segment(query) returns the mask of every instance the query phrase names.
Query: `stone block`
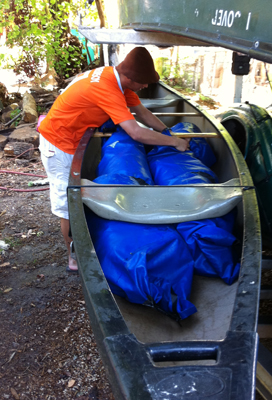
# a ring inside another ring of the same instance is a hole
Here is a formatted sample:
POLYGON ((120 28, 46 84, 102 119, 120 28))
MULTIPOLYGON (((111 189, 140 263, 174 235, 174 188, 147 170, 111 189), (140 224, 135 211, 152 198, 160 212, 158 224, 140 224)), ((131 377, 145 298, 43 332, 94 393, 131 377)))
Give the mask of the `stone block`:
POLYGON ((8 137, 5 136, 0 134, 0 150, 2 150, 6 144, 8 140, 8 137))
POLYGON ((26 126, 27 127, 18 128, 13 131, 10 135, 9 137, 9 141, 13 141, 22 142, 33 143, 34 147, 38 147, 39 145, 39 134, 36 130, 35 128, 26 126))

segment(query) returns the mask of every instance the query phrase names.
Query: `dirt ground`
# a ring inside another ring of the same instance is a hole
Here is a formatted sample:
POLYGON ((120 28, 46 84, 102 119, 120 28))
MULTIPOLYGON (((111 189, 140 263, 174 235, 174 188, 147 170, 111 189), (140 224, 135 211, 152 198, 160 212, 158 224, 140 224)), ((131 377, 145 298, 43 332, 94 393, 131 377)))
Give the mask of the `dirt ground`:
MULTIPOLYGON (((79 277, 66 275, 67 260, 66 249, 60 233, 59 219, 50 213, 49 190, 30 192, 19 192, 8 190, 0 190, 0 240, 9 245, 9 249, 0 251, 0 385, 0 399, 53 400, 83 399, 114 400, 96 346, 86 310, 79 277)), ((35 159, 23 166, 16 165, 13 159, 0 158, 0 170, 9 170, 40 175, 45 174, 37 152, 35 159)), ((0 173, 0 186, 16 189, 30 189, 27 183, 37 179, 31 176, 0 173)))

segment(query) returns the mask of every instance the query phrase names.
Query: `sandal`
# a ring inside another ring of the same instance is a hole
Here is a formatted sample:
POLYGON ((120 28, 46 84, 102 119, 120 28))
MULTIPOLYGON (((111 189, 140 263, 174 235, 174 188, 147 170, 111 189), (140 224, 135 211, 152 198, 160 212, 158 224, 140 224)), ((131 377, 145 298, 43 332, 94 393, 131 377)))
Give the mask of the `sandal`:
POLYGON ((70 269, 70 268, 68 265, 66 268, 66 272, 72 275, 72 274, 75 275, 79 275, 79 272, 77 268, 77 270, 75 269, 70 269))

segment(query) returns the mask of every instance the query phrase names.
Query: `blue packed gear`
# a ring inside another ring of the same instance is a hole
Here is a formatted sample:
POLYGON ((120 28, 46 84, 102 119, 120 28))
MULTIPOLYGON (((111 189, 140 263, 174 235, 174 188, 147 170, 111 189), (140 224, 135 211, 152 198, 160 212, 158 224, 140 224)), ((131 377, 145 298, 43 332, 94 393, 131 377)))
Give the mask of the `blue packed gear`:
MULTIPOLYGON (((235 238, 231 233, 233 226, 233 214, 231 213, 225 217, 199 221, 193 221, 172 225, 149 225, 107 220, 99 217, 86 208, 86 217, 94 245, 103 270, 111 289, 114 294, 124 297, 132 302, 154 307, 176 319, 183 319, 196 312, 195 306, 189 301, 193 277, 193 273, 212 277, 219 276, 227 283, 233 282, 239 271, 239 264, 233 262, 231 248, 235 238)), ((165 185, 174 185, 219 182, 216 176, 206 164, 210 162, 215 163, 215 157, 210 147, 204 139, 192 139, 190 143, 191 150, 182 153, 169 146, 154 146, 146 158, 144 146, 130 138, 121 127, 115 126, 110 120, 101 127, 115 132, 102 146, 102 159, 97 169, 96 183, 105 184, 138 185, 142 183, 165 185), (203 163, 196 158, 196 154, 201 157, 203 163)), ((197 126, 185 123, 173 126, 172 131, 190 130, 197 131, 197 126)))
MULTIPOLYGON (((232 234, 234 222, 234 212, 232 211, 223 217, 193 221, 183 222, 177 225, 177 230, 184 239, 195 262, 195 274, 213 277, 219 277, 224 280, 227 284, 231 284, 238 276, 240 268, 239 262, 233 258, 232 246, 236 242, 236 238, 232 234)), ((207 183, 211 183, 218 182, 218 178, 212 170, 195 157, 195 153, 191 151, 179 152, 175 148, 162 146, 155 146, 148 155, 148 160, 155 184, 164 185, 177 185, 207 183)), ((200 148, 197 153, 201 155, 204 160, 210 157, 213 161, 215 156, 211 157, 211 148, 198 141, 197 146, 200 148)), ((170 129, 180 132, 184 124, 181 123, 170 129)), ((170 131, 164 132, 169 135, 170 131)))
MULTIPOLYGON (((135 303, 152 305, 176 319, 184 319, 196 311, 195 306, 188 300, 190 295, 193 273, 193 260, 182 238, 175 230, 175 226, 161 225, 147 225, 105 220, 94 215, 91 211, 86 211, 87 220, 96 251, 105 275, 113 293, 122 296, 135 303)), ((102 184, 118 184, 138 185, 144 181, 153 184, 143 145, 133 140, 118 126, 114 126, 110 120, 99 129, 103 131, 111 131, 115 133, 102 146, 102 158, 97 170, 98 177, 93 181, 102 184), (136 153, 137 163, 132 159, 136 153)))
MULTIPOLYGON (((216 157, 212 149, 208 143, 205 138, 197 137, 193 137, 190 141, 190 150, 193 154, 195 158, 199 159, 203 164, 210 168, 214 165, 216 161, 216 157)), ((171 129, 172 132, 196 133, 201 133, 200 129, 196 125, 192 123, 186 122, 182 122, 173 126, 171 129)))
POLYGON ((102 147, 102 158, 97 168, 96 172, 97 176, 118 174, 135 178, 141 180, 143 184, 153 185, 154 184, 147 162, 144 145, 134 140, 118 125, 115 126, 111 120, 110 120, 103 124, 100 130, 111 129, 115 130, 114 134, 106 141, 102 147))
POLYGON ((96 252, 110 287, 113 293, 125 298, 131 302, 151 306, 156 308, 177 320, 186 318, 197 311, 195 307, 189 300, 193 276, 193 260, 182 237, 177 232, 174 226, 168 225, 158 225, 136 224, 118 221, 111 221, 99 217, 86 208, 86 218, 96 252))
POLYGON ((94 179, 94 182, 100 184, 106 184, 125 185, 134 185, 138 186, 141 184, 135 178, 120 174, 110 174, 108 175, 103 175, 98 177, 94 179))
POLYGON ((226 283, 230 285, 238 278, 240 268, 240 264, 237 256, 233 250, 237 241, 236 237, 232 234, 233 229, 235 212, 232 211, 221 218, 206 219, 195 221, 183 222, 177 225, 177 230, 185 241, 194 260, 194 273, 198 275, 210 277, 220 277, 226 283))
MULTIPOLYGON (((154 148, 149 152, 147 157, 149 166, 155 183, 157 185, 175 185, 204 183, 217 183, 218 179, 215 173, 198 159, 194 155, 192 151, 181 152, 174 147, 166 146, 154 146, 154 148)), ((183 122, 170 129, 173 131, 181 131, 181 126, 183 122)), ((163 131, 163 134, 171 136, 169 129, 163 131)), ((204 150, 202 153, 203 158, 206 158, 204 150)), ((205 145, 206 151, 211 149, 205 145)), ((198 146, 202 147, 202 144, 198 142, 198 146)))

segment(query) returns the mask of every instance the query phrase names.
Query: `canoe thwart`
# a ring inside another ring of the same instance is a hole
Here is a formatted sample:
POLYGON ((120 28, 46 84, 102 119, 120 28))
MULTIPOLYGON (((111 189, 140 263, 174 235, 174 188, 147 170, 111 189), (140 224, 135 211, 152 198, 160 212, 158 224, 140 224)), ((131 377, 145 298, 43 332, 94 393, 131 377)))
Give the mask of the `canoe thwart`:
MULTIPOLYGON (((174 136, 184 138, 191 138, 195 137, 210 138, 220 138, 221 136, 214 132, 194 133, 195 132, 190 133, 184 132, 173 132, 170 130, 172 136, 174 136)), ((99 131, 94 133, 93 137, 111 137, 113 133, 109 132, 105 133, 99 131)))
POLYGON ((81 194, 83 203, 99 216, 106 219, 137 223, 156 224, 161 224, 176 223, 211 218, 220 217, 226 214, 234 208, 242 200, 242 188, 240 187, 239 179, 236 178, 222 184, 212 184, 188 186, 148 186, 110 185, 104 186, 86 179, 81 179, 81 194))
MULTIPOLYGON (((152 114, 156 116, 167 116, 184 117, 202 117, 204 116, 200 113, 190 112, 153 112, 152 114)), ((136 115, 136 113, 132 113, 132 115, 136 115)))
POLYGON ((191 138, 195 137, 212 138, 219 138, 222 136, 220 136, 215 132, 196 132, 198 133, 192 132, 188 133, 182 132, 173 132, 171 129, 169 130, 172 136, 183 137, 191 138))

